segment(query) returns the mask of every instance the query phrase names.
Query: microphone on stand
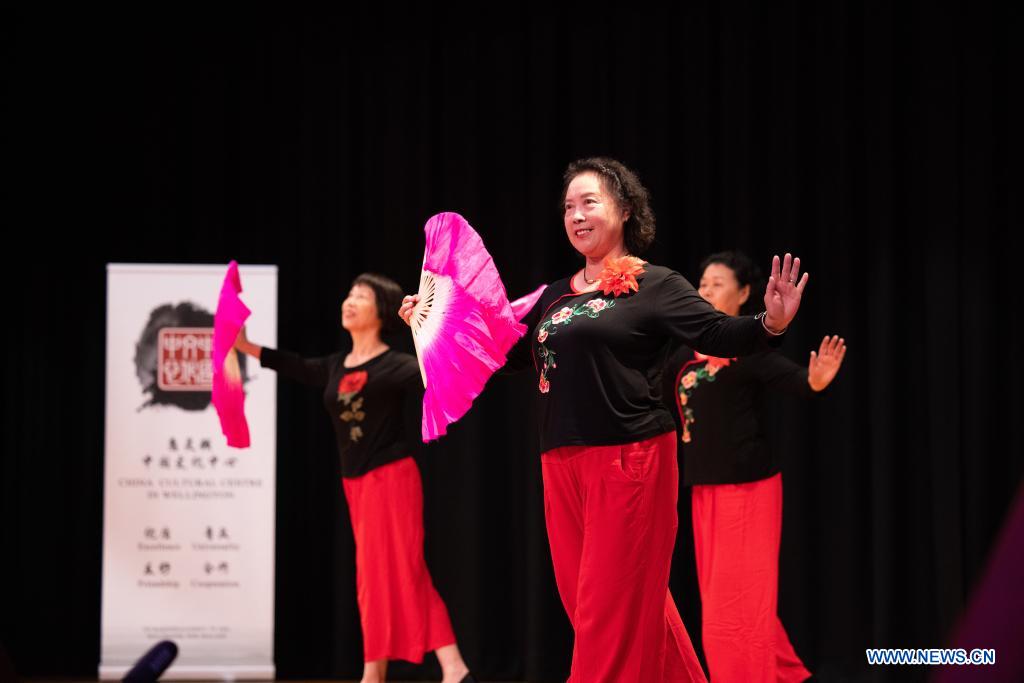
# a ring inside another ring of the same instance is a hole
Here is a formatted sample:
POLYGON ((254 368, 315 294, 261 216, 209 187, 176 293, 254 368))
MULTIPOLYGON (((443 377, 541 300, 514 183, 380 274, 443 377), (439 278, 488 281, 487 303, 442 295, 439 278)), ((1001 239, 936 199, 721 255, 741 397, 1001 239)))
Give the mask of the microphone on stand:
POLYGON ((171 664, 177 656, 178 648, 174 642, 165 640, 156 644, 140 658, 122 680, 125 683, 155 683, 171 664))

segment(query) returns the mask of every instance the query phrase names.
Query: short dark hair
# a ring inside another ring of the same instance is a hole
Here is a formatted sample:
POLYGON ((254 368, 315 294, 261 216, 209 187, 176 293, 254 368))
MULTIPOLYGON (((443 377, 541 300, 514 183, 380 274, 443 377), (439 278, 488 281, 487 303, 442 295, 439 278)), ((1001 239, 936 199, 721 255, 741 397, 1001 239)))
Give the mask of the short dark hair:
POLYGON ((592 172, 598 175, 605 189, 613 195, 619 208, 628 210, 630 215, 623 225, 625 247, 630 255, 638 256, 650 246, 655 237, 655 217, 649 202, 649 193, 634 172, 619 161, 605 157, 590 157, 571 162, 563 174, 562 209, 564 215, 564 200, 569 185, 574 178, 582 173, 592 172))
POLYGON ((724 265, 732 270, 740 288, 750 285, 750 294, 740 310, 740 315, 749 315, 759 312, 763 308, 757 294, 764 289, 764 279, 763 272, 747 254, 738 250, 727 250, 714 253, 707 257, 701 262, 700 268, 701 276, 709 265, 716 264, 724 265))
POLYGON ((404 294, 402 288, 394 281, 382 275, 371 273, 363 273, 356 277, 351 286, 364 285, 368 287, 374 292, 377 315, 381 322, 381 334, 388 333, 399 329, 401 321, 397 314, 404 294))

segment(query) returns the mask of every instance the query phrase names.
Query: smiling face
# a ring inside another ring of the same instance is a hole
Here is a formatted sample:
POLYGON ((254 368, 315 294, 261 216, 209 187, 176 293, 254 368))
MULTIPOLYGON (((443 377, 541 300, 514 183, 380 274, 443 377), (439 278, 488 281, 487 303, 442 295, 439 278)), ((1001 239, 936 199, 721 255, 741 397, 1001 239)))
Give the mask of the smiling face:
POLYGON ((342 305, 342 327, 350 332, 357 331, 379 330, 382 322, 378 314, 374 289, 364 284, 354 284, 342 305))
POLYGON ((729 267, 720 263, 711 263, 705 269, 701 277, 699 287, 699 294, 713 305, 716 310, 734 316, 739 315, 742 305, 749 299, 750 285, 740 287, 734 271, 729 267))
POLYGON ((601 179, 596 173, 587 171, 575 176, 567 187, 564 199, 564 225, 571 244, 579 252, 590 259, 599 260, 610 255, 614 256, 625 252, 623 232, 623 226, 629 215, 617 205, 613 195, 607 192, 601 179))

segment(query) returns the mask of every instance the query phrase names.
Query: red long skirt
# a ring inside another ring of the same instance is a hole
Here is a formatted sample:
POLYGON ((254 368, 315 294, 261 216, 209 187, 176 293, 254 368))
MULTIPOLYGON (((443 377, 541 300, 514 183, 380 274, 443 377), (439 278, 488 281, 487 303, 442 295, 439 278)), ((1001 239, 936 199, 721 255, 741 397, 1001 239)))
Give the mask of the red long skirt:
POLYGON ((674 431, 642 441, 618 446, 573 446, 554 449, 542 455, 546 523, 558 591, 575 632, 570 683, 641 683, 707 681, 668 589, 670 563, 677 530, 678 471, 674 431))
POLYGON ((716 683, 801 682, 811 675, 795 652, 777 615, 778 564, 782 517, 782 484, 781 473, 764 480, 741 484, 694 486, 692 492, 693 527, 698 578, 702 602, 703 624, 702 640, 711 679, 716 683))
POLYGON ((425 653, 456 642, 446 608, 433 585, 423 555, 424 534, 422 485, 418 468, 413 458, 407 457, 374 469, 360 477, 342 479, 355 537, 357 591, 364 645, 364 661, 399 659, 420 663, 425 653))

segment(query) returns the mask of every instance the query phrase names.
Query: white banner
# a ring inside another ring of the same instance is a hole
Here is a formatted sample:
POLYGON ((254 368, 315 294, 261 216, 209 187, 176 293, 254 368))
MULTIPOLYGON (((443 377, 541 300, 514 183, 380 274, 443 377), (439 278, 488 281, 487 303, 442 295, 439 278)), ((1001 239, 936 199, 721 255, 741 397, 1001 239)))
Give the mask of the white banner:
MULTIPOLYGON (((245 357, 246 410, 253 446, 248 449, 228 448, 211 401, 213 316, 227 266, 108 264, 104 527, 100 679, 121 678, 141 655, 160 640, 175 641, 180 654, 164 678, 273 679, 276 375, 245 357)), ((277 266, 239 266, 245 302, 253 312, 249 329, 251 337, 276 346, 277 266)))

